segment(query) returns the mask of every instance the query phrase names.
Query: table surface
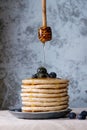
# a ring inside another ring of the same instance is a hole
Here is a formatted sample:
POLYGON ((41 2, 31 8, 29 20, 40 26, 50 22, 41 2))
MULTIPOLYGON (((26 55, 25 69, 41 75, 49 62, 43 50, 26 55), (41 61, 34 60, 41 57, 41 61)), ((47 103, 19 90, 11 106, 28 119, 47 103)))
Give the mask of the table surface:
MULTIPOLYGON (((82 130, 87 130, 87 119, 85 120, 71 119, 65 118, 53 119, 37 120, 33 120, 19 119, 14 116, 8 111, 0 111, 0 130, 80 130, 84 129, 82 130)), ((74 108, 71 110, 77 113, 77 114, 81 112, 82 110, 86 110, 87 112, 87 108, 74 108)))

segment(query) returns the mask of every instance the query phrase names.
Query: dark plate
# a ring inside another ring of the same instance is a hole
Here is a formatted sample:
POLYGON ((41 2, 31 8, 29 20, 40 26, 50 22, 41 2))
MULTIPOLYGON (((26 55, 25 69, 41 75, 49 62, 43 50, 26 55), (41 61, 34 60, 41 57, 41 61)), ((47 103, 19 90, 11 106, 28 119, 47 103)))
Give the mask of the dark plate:
POLYGON ((10 111, 11 113, 12 114, 18 118, 23 119, 50 119, 63 118, 67 116, 67 114, 72 110, 70 109, 66 109, 68 110, 63 110, 59 112, 60 111, 56 112, 58 111, 54 112, 19 112, 12 110, 10 111))

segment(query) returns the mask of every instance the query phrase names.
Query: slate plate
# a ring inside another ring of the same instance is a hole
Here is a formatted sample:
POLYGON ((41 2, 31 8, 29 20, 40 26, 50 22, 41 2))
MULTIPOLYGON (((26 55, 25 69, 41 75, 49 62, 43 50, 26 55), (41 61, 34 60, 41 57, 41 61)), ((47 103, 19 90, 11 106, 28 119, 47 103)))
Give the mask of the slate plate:
POLYGON ((62 118, 66 117, 66 116, 71 110, 72 109, 69 109, 60 111, 56 112, 58 111, 54 112, 19 112, 14 110, 10 110, 11 114, 12 114, 18 118, 23 119, 51 119, 62 118))

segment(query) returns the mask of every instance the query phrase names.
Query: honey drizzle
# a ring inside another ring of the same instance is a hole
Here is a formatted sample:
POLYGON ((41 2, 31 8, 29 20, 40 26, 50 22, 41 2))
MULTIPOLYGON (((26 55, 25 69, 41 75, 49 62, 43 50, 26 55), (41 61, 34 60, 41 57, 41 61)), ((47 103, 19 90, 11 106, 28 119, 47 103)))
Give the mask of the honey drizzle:
POLYGON ((45 44, 43 44, 43 63, 44 67, 46 63, 45 54, 45 44))
MULTIPOLYGON (((30 102, 32 102, 32 92, 32 88, 31 86, 30 98, 30 102)), ((31 109, 33 113, 34 112, 33 107, 34 107, 36 106, 32 103, 31 105, 31 109)), ((34 85, 34 81, 33 80, 31 85, 34 85)))

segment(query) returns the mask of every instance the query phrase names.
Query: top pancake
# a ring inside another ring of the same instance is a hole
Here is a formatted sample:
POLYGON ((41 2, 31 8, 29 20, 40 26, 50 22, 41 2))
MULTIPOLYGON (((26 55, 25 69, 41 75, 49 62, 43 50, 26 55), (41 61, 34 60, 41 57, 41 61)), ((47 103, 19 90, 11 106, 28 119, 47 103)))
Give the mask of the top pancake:
POLYGON ((33 78, 35 79, 31 78, 30 79, 26 79, 22 80, 22 84, 27 84, 27 85, 31 84, 29 85, 42 84, 65 84, 63 83, 68 84, 69 80, 65 79, 51 78, 39 78, 37 79, 33 78))

